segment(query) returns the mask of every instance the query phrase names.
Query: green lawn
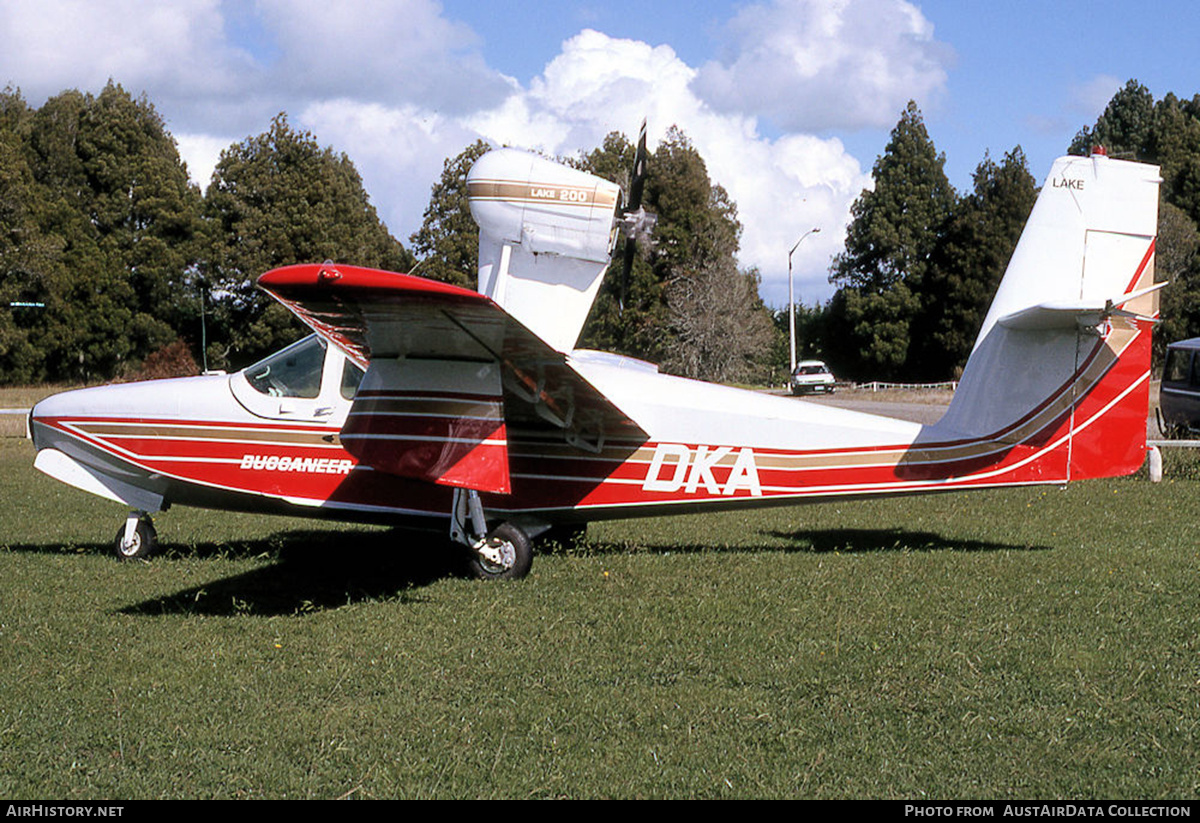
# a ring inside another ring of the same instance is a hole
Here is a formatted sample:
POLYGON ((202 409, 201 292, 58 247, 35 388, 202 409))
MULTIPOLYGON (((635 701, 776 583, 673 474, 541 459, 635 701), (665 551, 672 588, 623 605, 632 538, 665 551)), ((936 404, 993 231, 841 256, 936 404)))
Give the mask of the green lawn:
MULTIPOLYGON (((53 385, 28 387, 0 387, 0 409, 28 409, 42 399, 70 387, 53 385)), ((26 425, 25 415, 5 415, 0 415, 0 438, 17 437, 24 437, 26 425)))
POLYGON ((120 563, 109 552, 125 511, 39 476, 28 442, 0 438, 0 671, 0 797, 23 798, 757 797, 1000 798, 1195 798, 1200 792, 1200 538, 1200 471, 1169 453, 1166 483, 1134 479, 1032 489, 895 499, 594 525, 581 548, 536 557, 531 577, 519 583, 480 583, 448 575, 438 548, 384 529, 176 509, 156 518, 166 553, 148 562, 120 563))

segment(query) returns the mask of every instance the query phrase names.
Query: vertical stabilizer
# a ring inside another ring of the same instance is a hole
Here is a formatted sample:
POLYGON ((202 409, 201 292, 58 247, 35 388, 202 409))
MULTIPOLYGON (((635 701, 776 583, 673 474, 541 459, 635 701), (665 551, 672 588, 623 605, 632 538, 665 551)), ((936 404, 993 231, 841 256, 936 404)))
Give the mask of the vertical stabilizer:
POLYGON ((1158 167, 1095 155, 1058 159, 1042 189, 982 327, 952 405, 935 429, 938 436, 981 437, 1014 444, 1056 444, 1036 470, 1047 480, 1120 475, 1136 470, 1144 460, 1152 326, 1158 310, 1153 265, 1159 182, 1158 167))

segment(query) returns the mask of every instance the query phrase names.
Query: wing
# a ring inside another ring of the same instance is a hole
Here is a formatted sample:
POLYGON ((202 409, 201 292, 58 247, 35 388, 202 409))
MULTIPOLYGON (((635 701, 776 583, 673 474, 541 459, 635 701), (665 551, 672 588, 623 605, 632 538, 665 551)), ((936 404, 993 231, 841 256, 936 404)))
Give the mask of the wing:
POLYGON ((643 430, 572 368, 565 354, 554 349, 487 297, 471 290, 413 276, 351 266, 310 264, 280 268, 262 275, 258 284, 318 333, 367 371, 340 436, 344 447, 362 463, 397 475, 483 491, 511 493, 508 453, 509 435, 515 430, 555 435, 577 450, 598 452, 607 439, 647 439, 643 430))

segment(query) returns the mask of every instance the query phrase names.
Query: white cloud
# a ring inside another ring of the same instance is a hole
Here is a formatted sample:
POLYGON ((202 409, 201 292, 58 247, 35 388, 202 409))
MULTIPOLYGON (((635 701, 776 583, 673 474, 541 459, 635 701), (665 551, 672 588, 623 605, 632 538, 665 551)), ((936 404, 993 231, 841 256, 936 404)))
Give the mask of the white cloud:
POLYGON ((204 190, 206 190, 222 151, 231 145, 235 140, 210 135, 179 133, 174 135, 180 155, 187 166, 190 179, 204 190))
POLYGON ((838 140, 791 134, 771 141, 758 134, 754 118, 716 112, 690 90, 695 73, 669 47, 613 38, 595 31, 585 31, 570 39, 526 92, 517 91, 499 108, 466 119, 472 128, 495 142, 531 147, 562 155, 597 147, 609 131, 618 130, 632 137, 643 115, 649 119, 651 145, 660 140, 671 125, 678 125, 689 137, 707 164, 710 178, 725 187, 736 202, 743 227, 740 264, 759 267, 764 279, 763 295, 770 304, 786 302, 787 250, 804 231, 820 225, 822 233, 809 239, 793 258, 801 295, 810 301, 828 296, 827 270, 830 256, 840 248, 851 203, 871 180, 838 140))
POLYGON ((786 131, 805 131, 844 128, 887 127, 910 98, 927 104, 941 92, 947 80, 945 65, 953 59, 951 49, 933 39, 933 27, 916 7, 902 0, 776 0, 768 5, 758 4, 745 7, 727 26, 727 56, 702 66, 693 85, 698 95, 719 111, 761 115, 786 131))
POLYGON ((506 79, 486 65, 478 50, 478 38, 468 26, 442 18, 440 4, 429 0, 357 0, 351 3, 325 0, 260 0, 258 7, 282 55, 272 67, 272 84, 308 99, 335 97, 393 104, 415 104, 445 112, 465 112, 496 103, 509 91, 506 79))
POLYGON ((517 88, 501 106, 465 117, 464 122, 496 143, 535 148, 562 155, 597 147, 608 132, 619 131, 632 136, 643 118, 647 119, 657 140, 670 125, 696 121, 700 103, 687 89, 694 73, 668 46, 653 47, 643 42, 613 38, 594 30, 585 30, 563 43, 562 51, 548 63, 542 75, 533 79, 528 90, 517 88))
POLYGON ((321 145, 331 145, 351 157, 377 210, 393 235, 407 245, 410 234, 420 227, 433 183, 440 177, 444 160, 457 154, 476 140, 479 135, 450 118, 413 106, 389 107, 378 104, 364 104, 344 99, 311 104, 298 118, 302 127, 311 131, 321 145))
POLYGON ((1071 109, 1094 122, 1105 110, 1114 95, 1124 86, 1124 82, 1111 75, 1097 75, 1085 83, 1071 87, 1071 109))
POLYGON ((111 77, 133 94, 147 93, 160 110, 171 112, 170 126, 194 133, 209 129, 244 135, 262 129, 281 110, 297 111, 310 102, 341 98, 395 105, 417 104, 433 110, 461 113, 495 105, 509 92, 510 81, 484 64, 474 33, 467 26, 445 20, 435 0, 357 0, 351 4, 321 0, 262 0, 253 7, 224 5, 218 0, 174 0, 165 3, 140 0, 7 0, 0 4, 0 84, 16 84, 34 105, 68 87, 97 92, 111 77), (255 55, 233 43, 232 35, 244 27, 260 35, 255 55))
POLYGON ((248 55, 225 42, 220 4, 217 0, 180 0, 168 3, 153 3, 125 0, 99 4, 85 0, 14 0, 0 4, 0 38, 5 43, 0 53, 0 81, 16 85, 35 104, 68 88, 97 91, 111 78, 135 94, 152 89, 156 101, 210 96, 231 91, 251 62, 248 55))

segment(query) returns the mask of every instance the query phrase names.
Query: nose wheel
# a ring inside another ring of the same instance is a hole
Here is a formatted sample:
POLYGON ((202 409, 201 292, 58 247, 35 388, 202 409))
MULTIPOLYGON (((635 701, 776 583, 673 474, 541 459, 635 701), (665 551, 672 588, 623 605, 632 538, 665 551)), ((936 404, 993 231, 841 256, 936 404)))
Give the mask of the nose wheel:
POLYGON ((123 560, 146 558, 156 551, 158 543, 155 528, 149 515, 143 512, 131 512, 124 526, 118 531, 115 541, 115 552, 118 557, 123 560))

